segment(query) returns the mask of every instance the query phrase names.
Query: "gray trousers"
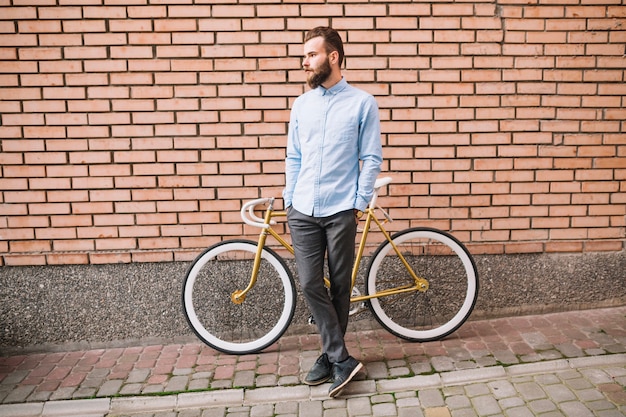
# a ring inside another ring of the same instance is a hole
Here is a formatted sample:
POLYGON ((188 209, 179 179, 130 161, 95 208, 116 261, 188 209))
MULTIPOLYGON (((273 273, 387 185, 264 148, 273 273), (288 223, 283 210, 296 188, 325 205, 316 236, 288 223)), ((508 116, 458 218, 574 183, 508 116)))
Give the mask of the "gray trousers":
POLYGON ((356 223, 353 210, 344 211, 328 217, 321 218, 304 215, 291 207, 288 212, 288 221, 300 284, 305 299, 316 323, 321 337, 323 352, 327 353, 330 363, 344 361, 349 356, 344 340, 349 316, 351 289, 351 275, 355 254, 356 223), (324 261, 326 255, 331 286, 329 291, 324 285, 324 261))

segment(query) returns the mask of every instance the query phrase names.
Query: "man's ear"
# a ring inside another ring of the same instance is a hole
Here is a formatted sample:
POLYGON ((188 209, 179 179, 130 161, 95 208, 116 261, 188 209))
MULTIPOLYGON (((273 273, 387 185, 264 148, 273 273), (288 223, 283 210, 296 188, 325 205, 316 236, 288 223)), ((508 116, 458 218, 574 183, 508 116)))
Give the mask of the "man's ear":
POLYGON ((338 63, 339 55, 338 51, 333 51, 328 55, 329 57, 331 65, 332 64, 336 64, 338 63))

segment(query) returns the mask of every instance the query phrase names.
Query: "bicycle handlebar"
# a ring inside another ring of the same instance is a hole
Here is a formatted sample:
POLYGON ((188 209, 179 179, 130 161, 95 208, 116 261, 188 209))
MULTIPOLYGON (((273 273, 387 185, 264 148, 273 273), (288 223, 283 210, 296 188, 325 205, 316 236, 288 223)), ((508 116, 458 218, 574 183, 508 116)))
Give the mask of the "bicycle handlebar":
MULTIPOLYGON (((240 212, 242 220, 247 224, 254 227, 264 228, 266 229, 270 227, 270 225, 276 225, 275 221, 271 220, 269 224, 265 224, 265 220, 255 215, 254 210, 257 205, 269 203, 270 208, 274 201, 274 198, 259 198, 245 203, 242 207, 240 212)), ((377 180, 374 187, 375 191, 372 199, 369 206, 373 208, 379 207, 377 205, 378 189, 392 182, 392 178, 388 177, 384 177, 377 180)), ((388 221, 393 221, 385 211, 381 209, 388 221)))
MULTIPOLYGON (((255 206, 262 204, 273 203, 274 198, 260 198, 248 202, 243 205, 240 212, 242 220, 247 224, 254 227, 267 228, 271 225, 265 224, 265 220, 257 216, 254 212, 255 206)), ((276 221, 271 221, 270 224, 276 224, 276 221)))

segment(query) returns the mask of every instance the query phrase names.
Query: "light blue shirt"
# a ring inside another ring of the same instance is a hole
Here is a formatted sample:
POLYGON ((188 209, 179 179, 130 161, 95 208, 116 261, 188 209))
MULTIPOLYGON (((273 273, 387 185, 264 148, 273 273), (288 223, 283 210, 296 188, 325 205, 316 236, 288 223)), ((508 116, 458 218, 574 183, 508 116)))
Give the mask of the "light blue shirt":
POLYGON ((377 103, 372 95, 351 86, 343 79, 328 90, 321 86, 302 95, 295 100, 290 117, 286 161, 286 185, 283 194, 285 208, 291 206, 303 214, 316 217, 325 217, 354 208, 364 211, 373 194, 373 187, 382 165, 382 148, 380 138, 380 124, 377 103))

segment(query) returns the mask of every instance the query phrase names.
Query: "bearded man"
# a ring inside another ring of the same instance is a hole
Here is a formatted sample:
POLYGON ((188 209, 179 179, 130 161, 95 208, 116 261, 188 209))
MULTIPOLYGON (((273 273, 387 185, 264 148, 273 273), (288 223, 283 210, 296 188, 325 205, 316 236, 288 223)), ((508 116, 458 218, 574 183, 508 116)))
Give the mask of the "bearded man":
POLYGON ((283 194, 301 289, 321 336, 322 352, 304 380, 305 384, 316 385, 332 380, 329 397, 336 397, 364 366, 348 353, 344 338, 347 329, 351 290, 351 275, 354 259, 356 226, 373 194, 374 183, 381 169, 382 153, 378 107, 372 95, 349 85, 342 75, 341 69, 344 56, 343 43, 337 31, 328 27, 316 27, 305 35, 303 66, 310 89, 295 100, 290 116, 286 161, 286 184, 283 194), (331 285, 328 291, 324 285, 324 261, 326 257, 331 285))

